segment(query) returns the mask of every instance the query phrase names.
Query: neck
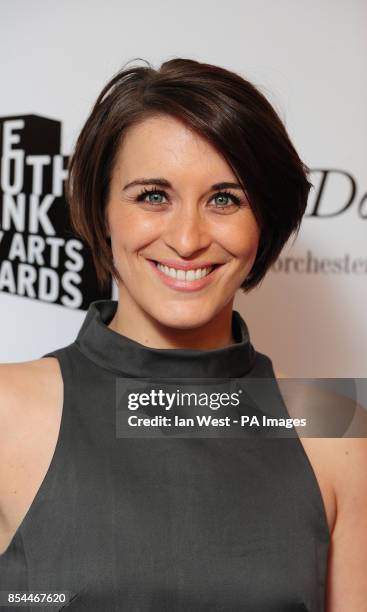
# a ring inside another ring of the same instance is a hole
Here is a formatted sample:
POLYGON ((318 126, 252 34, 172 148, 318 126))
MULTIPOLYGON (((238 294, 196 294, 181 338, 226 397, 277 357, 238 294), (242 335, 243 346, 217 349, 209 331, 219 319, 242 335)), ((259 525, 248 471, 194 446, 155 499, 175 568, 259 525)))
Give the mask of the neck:
POLYGON ((226 347, 235 343, 232 332, 232 313, 233 299, 218 313, 209 321, 204 324, 194 328, 177 328, 164 325, 139 307, 128 292, 120 287, 119 292, 118 305, 115 315, 108 326, 112 330, 125 336, 147 347, 161 349, 180 348, 204 350, 208 350, 226 347))

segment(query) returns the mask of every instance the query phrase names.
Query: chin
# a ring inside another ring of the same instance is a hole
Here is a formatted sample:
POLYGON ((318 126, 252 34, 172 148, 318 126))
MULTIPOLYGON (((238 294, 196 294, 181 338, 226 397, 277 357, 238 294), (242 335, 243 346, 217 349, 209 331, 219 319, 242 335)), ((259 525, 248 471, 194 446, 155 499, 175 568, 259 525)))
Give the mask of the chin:
POLYGON ((208 309, 197 307, 187 307, 187 309, 183 303, 182 307, 177 306, 165 309, 160 308, 158 312, 154 312, 150 311, 150 316, 161 324, 167 327, 177 329, 193 329, 202 327, 210 321, 215 316, 215 312, 212 307, 208 309))

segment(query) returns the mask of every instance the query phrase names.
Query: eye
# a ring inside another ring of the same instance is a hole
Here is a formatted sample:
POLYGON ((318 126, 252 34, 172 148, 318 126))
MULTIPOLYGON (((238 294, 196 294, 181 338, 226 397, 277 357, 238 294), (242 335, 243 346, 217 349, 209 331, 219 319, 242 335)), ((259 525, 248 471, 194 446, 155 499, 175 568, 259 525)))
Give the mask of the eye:
POLYGON ((163 196, 166 197, 166 192, 161 190, 153 189, 145 189, 137 196, 136 200, 139 202, 145 202, 149 204, 159 204, 164 203, 159 200, 159 198, 163 196), (146 196, 154 196, 155 199, 152 199, 146 200, 146 196), (157 195, 158 199, 156 197, 157 195))
POLYGON ((225 200, 231 200, 232 204, 236 206, 240 205, 241 201, 239 197, 231 193, 226 191, 222 191, 215 194, 212 199, 214 199, 221 198, 222 202, 217 206, 214 207, 217 208, 229 208, 229 205, 222 201, 225 200))
MULTIPOLYGON (((212 196, 211 200, 220 199, 219 203, 214 205, 214 210, 223 210, 235 207, 240 208, 242 199, 229 191, 221 191, 212 196)), ((155 188, 149 189, 144 188, 144 190, 136 197, 136 201, 158 206, 166 203, 161 200, 162 196, 168 200, 166 192, 155 188)))

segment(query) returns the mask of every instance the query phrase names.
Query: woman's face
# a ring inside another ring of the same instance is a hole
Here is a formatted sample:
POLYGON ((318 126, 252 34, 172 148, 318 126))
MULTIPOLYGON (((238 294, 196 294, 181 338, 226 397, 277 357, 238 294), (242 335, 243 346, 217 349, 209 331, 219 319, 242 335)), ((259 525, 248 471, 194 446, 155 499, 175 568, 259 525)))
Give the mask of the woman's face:
POLYGON ((235 293, 250 271, 255 260, 259 239, 259 228, 244 193, 240 187, 212 187, 219 183, 238 183, 233 171, 220 154, 208 143, 178 120, 164 114, 145 120, 129 129, 126 133, 112 172, 110 194, 106 209, 106 219, 115 265, 122 279, 119 288, 119 301, 127 300, 138 309, 164 325, 183 329, 199 327, 210 321, 226 308, 231 310, 235 293), (179 268, 180 264, 192 272, 168 272, 167 268, 159 269, 155 262, 168 263, 168 268, 179 268), (210 270, 198 271, 213 265, 215 269, 203 278, 197 278, 210 270), (161 185, 158 180, 168 183, 161 185))

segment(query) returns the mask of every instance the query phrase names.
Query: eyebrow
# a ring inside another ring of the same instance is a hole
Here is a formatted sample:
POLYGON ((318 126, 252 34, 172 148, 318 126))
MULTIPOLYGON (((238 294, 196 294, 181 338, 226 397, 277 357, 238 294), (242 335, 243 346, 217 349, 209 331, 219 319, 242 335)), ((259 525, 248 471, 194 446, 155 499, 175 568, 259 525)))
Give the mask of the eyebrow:
MULTIPOLYGON (((172 188, 172 184, 167 180, 163 178, 139 178, 128 183, 123 187, 123 191, 131 187, 139 185, 147 185, 152 184, 157 185, 168 188, 172 188)), ((211 186, 210 190, 217 190, 229 188, 237 189, 242 190, 242 186, 238 183, 232 182, 222 182, 216 183, 211 186)))

